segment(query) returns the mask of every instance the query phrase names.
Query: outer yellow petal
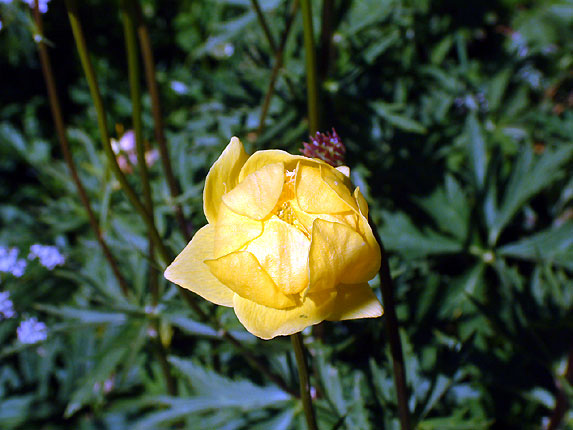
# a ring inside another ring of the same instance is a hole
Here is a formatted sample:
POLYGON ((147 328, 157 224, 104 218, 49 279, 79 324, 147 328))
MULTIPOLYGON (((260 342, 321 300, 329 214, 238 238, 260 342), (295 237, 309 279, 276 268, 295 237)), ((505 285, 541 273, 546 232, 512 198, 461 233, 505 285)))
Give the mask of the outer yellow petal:
POLYGON ((284 167, 283 163, 272 163, 264 166, 246 177, 233 189, 221 197, 223 202, 235 212, 253 219, 260 220, 266 217, 273 209, 277 203, 281 194, 284 182, 284 167))
POLYGON ((338 294, 336 298, 333 312, 327 319, 333 321, 364 318, 373 318, 381 316, 383 312, 382 306, 371 289, 367 282, 362 284, 349 285, 339 284, 337 287, 338 294))
POLYGON ((327 214, 345 212, 351 209, 347 203, 342 199, 338 195, 323 179, 321 174, 322 166, 301 162, 297 168, 296 189, 296 195, 298 204, 302 210, 308 213, 323 214, 327 214))
POLYGON ((349 178, 350 176, 350 168, 347 166, 339 166, 335 168, 337 170, 347 177, 349 178))
POLYGON ((214 236, 215 230, 212 225, 206 225, 197 232, 189 243, 165 271, 164 276, 170 281, 199 295, 207 300, 219 305, 231 307, 233 303, 234 292, 221 283, 218 279, 213 276, 208 267, 203 261, 212 257, 213 253, 214 236))
POLYGON ((218 159, 210 169, 206 179, 203 197, 203 203, 205 215, 209 223, 213 224, 216 222, 222 196, 236 186, 241 169, 249 157, 244 150, 243 145, 237 137, 233 137, 228 145, 218 159))
POLYGON ((351 193, 353 186, 348 176, 345 175, 336 169, 330 166, 321 166, 320 170, 323 181, 328 184, 331 189, 335 192, 337 196, 347 204, 351 208, 357 212, 359 209, 355 199, 351 193))
POLYGON ((219 211, 218 221, 215 227, 215 235, 214 252, 212 258, 218 258, 240 249, 246 245, 246 244, 262 234, 263 230, 263 222, 259 221, 237 214, 230 209, 226 205, 222 204, 219 211))
POLYGON ((356 187, 353 194, 359 208, 360 213, 367 219, 368 219, 368 205, 366 201, 359 188, 360 187, 356 187))
POLYGON ((301 305, 293 308, 279 310, 263 306, 239 296, 235 294, 234 303, 234 310, 239 320, 249 332, 263 339, 270 339, 276 336, 283 335, 288 335, 302 331, 306 327, 319 323, 327 318, 333 312, 336 292, 332 290, 330 291, 307 295, 301 305))
POLYGON ((313 224, 312 237, 309 255, 310 283, 310 292, 320 291, 333 288, 341 282, 351 284, 365 282, 374 277, 380 263, 379 255, 366 242, 361 235, 346 225, 335 222, 330 222, 317 218, 313 224))
POLYGON ((307 288, 309 280, 308 275, 308 257, 310 245, 310 240, 297 228, 273 216, 269 221, 265 222, 263 234, 248 245, 247 250, 255 255, 261 265, 271 277, 280 290, 286 294, 296 294, 307 288))
POLYGON ((298 161, 305 161, 309 163, 317 165, 325 163, 317 159, 313 159, 302 156, 293 155, 281 150, 265 150, 261 151, 258 151, 253 154, 245 164, 241 170, 239 180, 242 181, 245 177, 266 165, 276 163, 282 162, 287 170, 294 170, 298 161))
POLYGON ((214 260, 205 260, 211 271, 220 281, 226 285, 238 295, 244 298, 258 303, 265 306, 280 309, 293 306, 297 303, 293 298, 282 293, 276 286, 271 278, 261 266, 254 255, 246 251, 238 251, 214 260))

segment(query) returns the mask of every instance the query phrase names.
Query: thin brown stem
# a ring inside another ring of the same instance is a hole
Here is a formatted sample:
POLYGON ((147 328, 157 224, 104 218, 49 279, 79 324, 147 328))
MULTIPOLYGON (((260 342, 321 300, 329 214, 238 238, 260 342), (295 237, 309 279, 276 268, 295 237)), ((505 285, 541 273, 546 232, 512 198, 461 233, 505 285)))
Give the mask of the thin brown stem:
POLYGON ((222 329, 221 333, 223 338, 240 350, 243 356, 253 368, 261 371, 268 379, 274 383, 284 391, 295 397, 299 397, 299 393, 288 386, 282 378, 273 372, 237 339, 228 332, 222 329))
POLYGON ((390 345, 390 349, 393 363, 394 379, 396 388, 400 422, 402 430, 410 430, 411 426, 408 405, 408 395, 406 382, 405 367, 401 342, 399 334, 399 325, 395 309, 394 290, 393 280, 391 276, 388 258, 381 239, 375 225, 369 216, 369 221, 373 231, 374 235, 380 246, 382 257, 380 272, 380 286, 382 294, 386 322, 385 326, 387 335, 390 345))
MULTIPOLYGON (((556 384, 558 391, 556 397, 556 401, 554 409, 546 430, 557 430, 559 427, 570 405, 566 394, 561 382, 556 380, 556 384)), ((567 366, 564 377, 568 384, 573 385, 573 346, 571 346, 568 357, 567 366)))
POLYGON ((275 52, 277 51, 274 39, 271 33, 261 8, 259 4, 258 0, 251 0, 256 13, 260 24, 267 39, 269 45, 272 51, 275 52))
POLYGON ((88 51, 82 26, 79 17, 76 0, 66 0, 66 4, 68 11, 68 15, 73 34, 80 59, 86 78, 97 115, 98 125, 103 148, 111 168, 123 191, 130 202, 141 217, 148 229, 150 236, 153 240, 163 264, 168 264, 172 259, 172 255, 163 242, 156 228, 152 216, 140 201, 135 192, 128 182, 118 163, 112 148, 102 99, 93 66, 88 51))
POLYGON ((315 46, 313 28, 312 5, 311 0, 301 0, 301 11, 303 19, 303 30, 305 53, 306 79, 307 83, 307 106, 309 129, 310 135, 314 135, 319 129, 319 106, 318 83, 315 46))
POLYGON ((73 181, 77 189, 81 201, 87 213, 90 225, 102 250, 104 256, 108 262, 113 273, 117 280, 123 295, 127 297, 129 294, 129 285, 119 270, 118 266, 105 241, 98 221, 94 214, 87 194, 78 173, 71 153, 64 123, 51 62, 43 36, 43 23, 39 9, 38 0, 36 0, 33 12, 34 18, 39 36, 39 40, 37 44, 40 58, 42 71, 46 84, 51 111, 58 138, 64 158, 69 170, 73 181))
MULTIPOLYGON (((146 82, 151 100, 152 114, 154 121, 155 137, 158 144, 160 156, 170 194, 172 199, 176 199, 181 194, 179 185, 174 175, 170 159, 169 151, 164 132, 164 126, 156 74, 154 57, 148 29, 143 16, 139 2, 130 0, 134 8, 136 21, 137 30, 144 67, 146 82)), ((182 207, 180 203, 174 203, 175 216, 180 229, 185 239, 190 240, 191 236, 191 232, 185 220, 182 207)))
POLYGON ((275 87, 279 72, 282 67, 284 50, 298 7, 298 0, 294 0, 292 6, 291 11, 288 17, 284 31, 280 41, 278 49, 275 52, 275 59, 267 91, 264 100, 261 112, 257 134, 259 137, 262 132, 270 104, 270 101, 274 93, 275 87))
POLYGON ((176 396, 178 394, 177 383, 176 379, 171 372, 171 367, 169 362, 167 358, 167 354, 165 348, 161 342, 159 322, 156 319, 153 323, 153 328, 157 334, 155 339, 153 341, 153 347, 162 370, 165 380, 167 393, 172 396, 176 396))

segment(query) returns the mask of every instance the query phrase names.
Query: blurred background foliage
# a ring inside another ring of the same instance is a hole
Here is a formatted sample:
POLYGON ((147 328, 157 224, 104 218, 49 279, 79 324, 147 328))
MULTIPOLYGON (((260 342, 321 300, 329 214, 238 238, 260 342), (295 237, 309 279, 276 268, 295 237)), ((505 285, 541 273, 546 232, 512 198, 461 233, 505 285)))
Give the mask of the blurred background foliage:
MULTIPOLYGON (((417 429, 537 429, 548 426, 554 412, 573 398, 572 364, 566 362, 573 343, 573 2, 569 0, 499 0, 494 2, 439 0, 326 0, 312 3, 320 80, 321 130, 336 129, 346 145, 353 180, 367 196, 375 222, 391 256, 413 420, 417 429)), ((0 428, 5 429, 305 429, 301 406, 288 392, 263 376, 217 328, 186 307, 174 287, 160 277, 160 304, 151 305, 146 229, 115 181, 101 147, 94 110, 76 52, 63 2, 51 1, 43 18, 74 158, 105 237, 133 293, 126 299, 98 246, 56 140, 35 44, 31 11, 23 1, 0 1, 0 175, 0 428), (168 394, 164 365, 175 378, 178 396, 168 394), (46 261, 30 248, 37 244, 50 246, 46 261), (155 355, 157 345, 167 352, 167 364, 155 355)), ((240 136, 250 150, 277 148, 296 153, 307 138, 305 62, 300 12, 288 26, 293 3, 281 0, 260 1, 274 44, 269 43, 250 0, 141 0, 151 36, 172 164, 183 193, 178 200, 193 231, 206 223, 202 210, 202 189, 206 173, 232 135, 240 136), (288 27, 282 63, 264 123, 259 124, 277 51, 288 27)), ((310 352, 320 429, 398 429, 391 361, 382 319, 324 324, 304 337, 310 352)), ((126 58, 118 5, 110 0, 82 0, 79 10, 115 139, 132 127, 126 58)), ((288 340, 260 341, 244 331, 231 311, 200 302, 200 306, 296 391, 296 369, 288 340)), ((159 162, 150 166, 158 229, 174 254, 187 243, 174 222, 174 204, 159 162)), ((155 145, 149 96, 144 95, 143 131, 150 151, 155 145)), ((560 420, 562 429, 573 429, 573 414, 568 410, 560 420)), ((128 180, 140 190, 136 172, 128 180)))

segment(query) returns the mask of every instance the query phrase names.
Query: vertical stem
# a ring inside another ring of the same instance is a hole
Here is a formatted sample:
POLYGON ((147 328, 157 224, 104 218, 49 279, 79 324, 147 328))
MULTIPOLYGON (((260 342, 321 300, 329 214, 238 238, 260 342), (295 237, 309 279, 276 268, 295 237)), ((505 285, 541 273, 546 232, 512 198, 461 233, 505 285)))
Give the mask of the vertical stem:
MULTIPOLYGON (((141 117, 141 97, 138 53, 134 21, 134 11, 130 4, 125 0, 121 0, 121 7, 127 56, 130 93, 132 105, 132 121, 135 137, 137 156, 137 163, 141 178, 145 208, 152 218, 154 213, 149 174, 146 163, 141 117)), ((150 264, 150 287, 153 305, 156 305, 158 301, 158 285, 156 277, 156 270, 150 264)), ((153 255, 154 247, 151 239, 149 245, 149 250, 151 261, 153 261, 153 255)))
MULTIPOLYGON (((138 168, 141 176, 145 208, 153 219, 153 204, 149 174, 146 163, 141 118, 141 98, 138 53, 135 29, 135 12, 131 4, 126 0, 121 0, 122 17, 128 63, 128 70, 132 108, 132 119, 136 144, 138 168)), ((161 341, 159 320, 155 319, 151 322, 158 336, 154 339, 156 354, 164 376, 168 393, 173 396, 177 395, 177 386, 167 359, 167 352, 161 341)), ((156 306, 159 300, 158 277, 157 270, 150 263, 149 272, 149 283, 152 299, 152 305, 156 306)), ((151 260, 154 253, 154 243, 150 238, 149 245, 149 253, 151 260)))
MULTIPOLYGON (((180 195, 180 188, 174 176, 170 160, 169 152, 164 132, 164 128, 158 87, 156 78, 155 63, 148 30, 138 1, 129 0, 135 12, 136 23, 140 44, 144 67, 146 81, 151 100, 152 114, 154 120, 155 136, 159 149, 162 164, 171 196, 174 199, 180 195)), ((181 204, 175 203, 175 216, 180 229, 185 239, 190 240, 191 234, 184 217, 181 204)))
POLYGON ((308 368, 306 362, 302 337, 300 333, 296 333, 290 336, 296 359, 298 368, 299 377, 300 393, 304 411, 308 427, 308 430, 318 430, 313 407, 310 392, 310 383, 308 373, 308 368))
POLYGON ((307 104, 309 123, 309 130, 311 135, 318 131, 319 125, 318 96, 318 83, 317 78, 316 55, 314 41, 311 4, 310 0, 300 0, 303 19, 304 37, 304 41, 306 61, 307 95, 307 104))
MULTIPOLYGON (((558 389, 555 406, 547 427, 547 430, 555 430, 559 428, 569 406, 567 395, 560 381, 555 381, 558 389)), ((566 370, 564 375, 566 380, 569 384, 573 384, 573 344, 569 351, 566 370)))
POLYGON ((129 200, 144 221, 149 231, 150 236, 158 250, 164 265, 171 261, 171 255, 163 243, 155 226, 151 216, 139 200, 136 194, 127 181, 116 160, 111 144, 109 136, 103 103, 99 90, 95 74, 88 52, 82 27, 78 17, 77 6, 76 0, 66 0, 66 4, 68 11, 68 15, 76 44, 82 65, 90 91, 91 96, 97 113, 98 125, 103 146, 105 152, 113 172, 129 200))
POLYGON ((276 52, 277 51, 274 39, 271 33, 266 20, 264 17, 262 10, 259 4, 258 0, 251 0, 259 21, 264 32, 272 52, 276 52))
POLYGON ((270 101, 274 92, 275 86, 279 71, 283 64, 283 56, 284 50, 296 13, 298 6, 298 0, 293 0, 291 11, 287 20, 284 32, 280 41, 279 47, 275 53, 275 62, 271 73, 271 77, 262 107, 257 134, 260 136, 262 132, 267 113, 270 105, 270 101))
POLYGON ((333 24, 334 0, 324 0, 323 2, 320 41, 319 76, 321 81, 325 80, 328 74, 331 61, 332 51, 332 36, 333 24))
POLYGON ((394 292, 394 286, 389 267, 388 258, 381 239, 375 225, 369 216, 369 221, 373 231, 374 235, 380 246, 382 257, 380 272, 380 281, 386 322, 385 326, 390 345, 391 354, 393 362, 394 380, 396 388, 400 422, 402 430, 410 430, 411 426, 408 405, 408 395, 406 383, 405 368, 398 323, 395 307, 394 292))
POLYGON ((57 93, 57 89, 49 56, 46 45, 43 38, 43 25, 38 0, 36 0, 33 12, 36 25, 40 38, 37 44, 41 63, 42 70, 47 88, 51 111, 57 134, 65 161, 70 171, 74 183, 78 191, 80 199, 87 213, 89 222, 103 253, 111 268, 118 282, 123 295, 127 297, 129 293, 129 287, 127 282, 120 272, 117 264, 103 237, 99 224, 93 212, 86 192, 78 173, 72 156, 67 138, 62 112, 57 93))

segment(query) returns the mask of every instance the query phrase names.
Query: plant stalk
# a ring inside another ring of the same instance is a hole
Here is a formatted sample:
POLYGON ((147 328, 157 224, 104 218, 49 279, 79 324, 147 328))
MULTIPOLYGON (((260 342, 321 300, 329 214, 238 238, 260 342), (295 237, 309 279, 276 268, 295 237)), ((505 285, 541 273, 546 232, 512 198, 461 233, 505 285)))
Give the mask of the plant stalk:
MULTIPOLYGON (((558 390, 556 398, 555 406, 547 427, 547 430, 557 430, 560 426, 567 411, 570 405, 565 391, 561 382, 557 380, 556 383, 558 390)), ((567 383, 573 385, 573 346, 571 346, 568 357, 566 370, 564 376, 567 383)))
POLYGON ((309 127, 310 134, 313 135, 318 131, 319 127, 318 85, 316 59, 316 54, 314 40, 312 16, 311 4, 310 0, 300 0, 302 16, 303 17, 304 43, 306 59, 307 100, 307 104, 309 127))
POLYGON ((37 44, 40 58, 41 66, 47 89, 50 107, 56 131, 65 161, 67 165, 74 183, 77 189, 81 201, 87 213, 89 222, 104 255, 113 273, 117 280, 123 295, 126 297, 129 295, 129 285, 119 270, 118 266, 105 241, 98 220, 94 214, 86 191, 80 178, 76 168, 75 163, 72 157, 57 91, 54 75, 46 45, 44 41, 43 30, 43 24, 39 7, 38 0, 36 0, 33 12, 35 22, 40 39, 37 44))
MULTIPOLYGON (((141 116, 141 98, 140 79, 138 53, 135 29, 135 14, 132 5, 125 0, 121 0, 121 8, 127 57, 130 92, 130 96, 132 104, 132 123, 134 131, 137 155, 137 163, 141 178, 144 201, 145 208, 153 220, 154 211, 149 174, 146 163, 141 116)), ((150 288, 152 299, 152 305, 154 306, 158 303, 159 295, 157 277, 157 272, 151 264, 149 268, 150 284, 150 288)), ((153 240, 149 239, 149 254, 151 261, 153 260, 154 250, 153 240)))
MULTIPOLYGON (((135 18, 145 73, 145 77, 151 101, 152 114, 154 122, 155 136, 159 149, 160 156, 168 187, 172 198, 175 199, 181 194, 179 185, 175 178, 171 164, 169 152, 164 132, 164 127, 157 81, 156 76, 155 63, 148 29, 143 16, 139 2, 133 0, 129 0, 135 13, 135 18)), ((174 203, 175 216, 180 229, 185 239, 190 240, 192 235, 185 220, 182 207, 180 203, 174 203)))
POLYGON ((375 237, 380 247, 382 257, 380 271, 380 286, 382 294, 386 324, 386 332, 390 345, 390 349, 393 363, 394 379, 397 395, 398 409, 401 426, 401 430, 410 430, 411 427, 408 404, 408 396, 405 371, 405 366, 401 342, 399 334, 399 326, 395 308, 394 287, 393 281, 391 276, 388 258, 378 231, 370 216, 369 221, 375 237))
POLYGON ((163 243, 150 214, 139 200, 119 166, 112 148, 107 125, 103 103, 92 64, 88 52, 82 27, 78 15, 76 0, 66 0, 66 4, 68 11, 68 15, 79 55, 97 114, 98 125, 103 146, 106 156, 114 174, 130 202, 141 217, 145 223, 149 231, 150 236, 156 247, 163 265, 168 264, 172 258, 171 254, 163 243))
POLYGON ((261 8, 259 4, 258 0, 250 0, 254 8, 264 33, 272 52, 276 52, 277 51, 274 39, 271 33, 268 25, 261 8))
POLYGON ((300 333, 295 333, 290 336, 297 363, 299 378, 300 394, 307 423, 308 430, 318 430, 310 392, 310 385, 308 369, 306 362, 303 341, 300 333))
POLYGON ((282 67, 284 50, 298 7, 298 0, 293 0, 291 11, 287 20, 285 28, 277 50, 275 53, 275 59, 268 88, 265 97, 261 111, 257 135, 260 136, 264 127, 264 123, 267 115, 270 104, 270 101, 274 93, 274 91, 279 72, 282 67))

